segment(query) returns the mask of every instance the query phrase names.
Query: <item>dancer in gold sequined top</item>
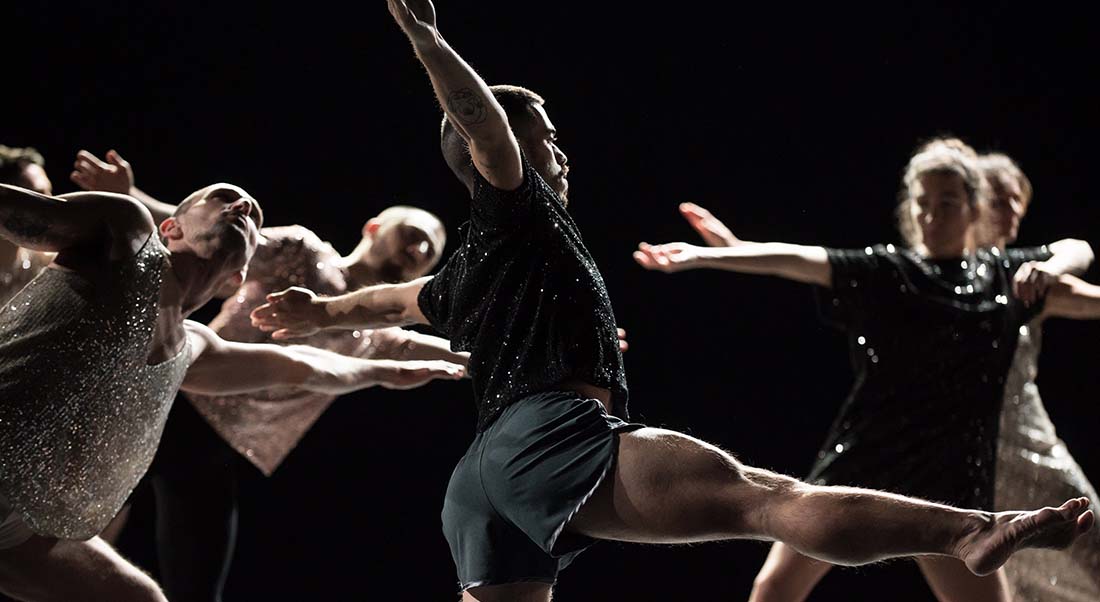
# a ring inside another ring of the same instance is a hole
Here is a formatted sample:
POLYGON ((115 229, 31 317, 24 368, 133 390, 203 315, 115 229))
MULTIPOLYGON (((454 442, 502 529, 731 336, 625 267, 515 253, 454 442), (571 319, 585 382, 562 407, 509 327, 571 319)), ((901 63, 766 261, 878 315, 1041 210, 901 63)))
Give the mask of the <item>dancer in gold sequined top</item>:
POLYGON ((462 367, 444 362, 392 362, 351 358, 303 346, 290 347, 225 341, 207 327, 184 319, 227 281, 242 282, 257 244, 262 217, 258 203, 240 187, 217 183, 194 192, 157 229, 148 211, 130 196, 102 193, 80 193, 55 197, 0 184, 0 236, 23 247, 58 254, 53 263, 0 309, 0 590, 21 599, 165 600, 155 583, 116 554, 97 535, 118 510, 151 461, 177 389, 207 394, 239 393, 279 385, 294 385, 334 394, 374 385, 408 388, 436 378, 460 378, 462 367))
MULTIPOLYGON (((235 395, 188 395, 172 409, 160 448, 146 478, 156 498, 157 548, 162 583, 173 600, 218 601, 227 578, 235 548, 237 516, 237 478, 242 458, 270 477, 337 395, 284 386, 235 395)), ((304 226, 264 227, 245 283, 221 292, 225 300, 219 313, 208 326, 226 340, 256 343, 278 342, 250 324, 249 313, 264 302, 266 295, 298 284, 329 295, 343 294, 370 284, 407 281, 424 275, 438 262, 445 244, 445 228, 435 215, 414 207, 398 206, 385 209, 363 225, 361 242, 345 256, 304 226)), ((448 341, 402 328, 322 332, 298 342, 351 357, 400 360, 439 359, 464 363, 467 355, 450 351, 448 341)), ((111 149, 102 159, 85 150, 76 155, 72 180, 88 190, 128 192, 155 213, 174 211, 174 206, 158 201, 135 186, 133 168, 119 153, 111 149)), ((125 513, 110 526, 112 534, 123 527, 125 513)))
MULTIPOLYGON (((1022 265, 1025 279, 1035 285, 1029 295, 1036 298, 1050 291, 1042 312, 1029 323, 1020 327, 1016 351, 1006 379, 998 433, 997 460, 994 490, 994 507, 1000 509, 1019 505, 1044 504, 1062 496, 1088 496, 1096 506, 1100 502, 1095 489, 1058 435, 1040 396, 1036 382, 1042 326, 1046 318, 1100 319, 1100 286, 1085 283, 1075 277, 1051 273, 1042 263, 1022 265)), ((1026 550, 1012 559, 1004 566, 1013 602, 1088 602, 1100 599, 1100 532, 1091 531, 1064 550, 1026 550)), ((1014 161, 1006 155, 994 153, 979 157, 979 164, 991 186, 986 217, 988 244, 1002 249, 1015 242, 1021 221, 1031 206, 1032 183, 1014 161)))

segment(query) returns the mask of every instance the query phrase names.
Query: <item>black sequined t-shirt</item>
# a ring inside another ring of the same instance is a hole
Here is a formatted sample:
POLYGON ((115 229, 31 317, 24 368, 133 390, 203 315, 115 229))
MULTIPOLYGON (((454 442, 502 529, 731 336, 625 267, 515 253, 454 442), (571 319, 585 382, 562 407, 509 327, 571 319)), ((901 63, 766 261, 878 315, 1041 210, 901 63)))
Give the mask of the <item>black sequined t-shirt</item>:
POLYGON ((627 387, 613 311, 603 278, 585 246, 578 229, 558 196, 524 158, 522 186, 511 192, 496 189, 477 173, 469 222, 465 226, 461 244, 437 275, 424 286, 418 298, 419 307, 433 327, 450 337, 453 350, 470 352, 468 372, 472 380, 478 411, 478 431, 485 429, 508 404, 573 378, 611 391, 614 411, 626 418, 627 387))
POLYGON ((832 288, 820 295, 825 319, 846 329, 856 381, 816 459, 809 481, 880 489, 968 508, 991 509, 997 435, 1005 379, 1012 360, 1020 327, 1040 312, 1042 302, 1027 308, 1011 294, 1011 278, 1023 262, 1050 258, 1047 248, 982 250, 966 258, 934 261, 889 245, 856 250, 827 250, 832 272, 832 288))

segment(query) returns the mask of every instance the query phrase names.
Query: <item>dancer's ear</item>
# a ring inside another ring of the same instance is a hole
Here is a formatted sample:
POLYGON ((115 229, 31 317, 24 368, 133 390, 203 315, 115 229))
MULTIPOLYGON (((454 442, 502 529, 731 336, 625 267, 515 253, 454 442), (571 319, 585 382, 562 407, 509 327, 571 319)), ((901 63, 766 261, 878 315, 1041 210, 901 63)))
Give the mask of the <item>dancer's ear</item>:
POLYGON ((178 220, 174 217, 169 217, 160 223, 159 230, 160 236, 168 240, 178 240, 183 238, 183 231, 179 224, 178 220))

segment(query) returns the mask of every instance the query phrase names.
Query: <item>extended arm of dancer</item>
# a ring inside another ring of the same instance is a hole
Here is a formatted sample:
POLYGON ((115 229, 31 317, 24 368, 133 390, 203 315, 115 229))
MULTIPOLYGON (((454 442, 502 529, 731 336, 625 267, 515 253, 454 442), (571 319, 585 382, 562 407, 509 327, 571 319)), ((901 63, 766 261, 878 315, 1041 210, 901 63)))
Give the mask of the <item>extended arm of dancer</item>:
POLYGON ((1024 263, 1017 271, 1013 280, 1013 290, 1015 295, 1027 305, 1034 303, 1043 297, 1051 284, 1058 281, 1058 277, 1064 274, 1083 274, 1090 266, 1094 258, 1093 250, 1087 241, 1075 239, 1063 239, 1047 245, 1053 257, 1045 261, 1024 263))
POLYGON ((338 395, 375 385, 400 389, 412 388, 436 379, 460 379, 464 374, 463 366, 443 361, 402 361, 363 359, 343 355, 304 345, 285 346, 272 344, 239 343, 222 339, 208 327, 192 321, 185 321, 185 327, 191 339, 194 359, 181 388, 189 392, 212 395, 226 395, 262 390, 277 386, 292 386, 318 392, 338 395))
POLYGON ((643 242, 634 254, 635 261, 647 269, 669 272, 709 268, 752 274, 771 275, 830 288, 832 271, 824 247, 777 243, 760 243, 744 242, 734 247, 701 247, 684 243, 670 243, 659 245, 650 245, 643 242))
MULTIPOLYGON (((114 242, 119 243, 119 252, 126 250, 136 251, 135 242, 144 240, 144 235, 151 233, 154 227, 149 215, 132 198, 120 195, 100 193, 76 193, 59 196, 47 196, 22 188, 0 184, 0 236, 16 244, 36 251, 59 252, 79 247, 84 248, 114 242)), ((111 245, 113 254, 116 245, 111 245)))
POLYGON ((407 361, 412 360, 441 360, 467 366, 470 354, 463 352, 455 352, 450 349, 450 342, 446 339, 409 330, 396 328, 375 329, 371 335, 374 339, 373 343, 377 348, 377 352, 372 356, 376 358, 407 361))
POLYGON ((80 150, 74 162, 74 170, 70 175, 71 180, 85 190, 111 192, 131 195, 149 210, 157 225, 175 213, 176 205, 162 202, 149 195, 134 185, 134 177, 131 165, 114 150, 110 150, 106 155, 106 161, 100 159, 88 151, 80 150))
POLYGON ((263 331, 272 333, 273 339, 287 339, 307 336, 322 330, 348 330, 419 324, 426 324, 427 320, 420 310, 417 299, 421 289, 433 277, 427 276, 406 283, 375 285, 336 297, 319 297, 307 289, 295 287, 267 296, 268 302, 251 312, 252 324, 263 331))
POLYGON ((1047 317, 1060 317, 1074 319, 1100 319, 1100 286, 1088 283, 1070 275, 1062 275, 1048 288, 1042 316, 1047 317))
POLYGON ((1094 253, 1092 247, 1087 241, 1067 238, 1054 242, 1048 246, 1052 254, 1050 259, 1041 263, 1051 272, 1057 274, 1082 274, 1088 270, 1094 260, 1094 253))
POLYGON ((688 269, 711 268, 753 274, 771 275, 827 287, 831 286, 832 270, 824 247, 779 243, 761 243, 745 241, 738 238, 720 221, 703 208, 690 203, 680 205, 681 214, 711 247, 702 247, 679 242, 660 245, 640 244, 633 257, 644 268, 672 273, 688 269))
POLYGON ((682 203, 679 208, 682 215, 710 247, 703 247, 682 243, 659 245, 640 244, 634 255, 635 260, 647 269, 669 272, 705 268, 720 269, 744 273, 776 276, 826 287, 831 287, 832 270, 825 249, 821 247, 772 242, 762 243, 741 240, 707 210, 692 203, 682 203))
POLYGON ((495 99, 486 83, 444 40, 437 29, 434 6, 430 0, 388 0, 389 10, 412 44, 418 58, 427 70, 438 101, 461 136, 468 142, 474 166, 490 184, 501 190, 514 190, 522 184, 523 179, 519 148, 504 110, 495 99))

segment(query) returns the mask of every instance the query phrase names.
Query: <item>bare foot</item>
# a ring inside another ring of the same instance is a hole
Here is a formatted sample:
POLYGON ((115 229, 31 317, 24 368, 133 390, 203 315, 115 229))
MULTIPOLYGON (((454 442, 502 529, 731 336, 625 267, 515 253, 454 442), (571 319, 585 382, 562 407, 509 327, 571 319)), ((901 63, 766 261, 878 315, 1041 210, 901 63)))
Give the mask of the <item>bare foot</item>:
POLYGON ((990 521, 982 525, 969 535, 961 546, 960 557, 971 571, 978 575, 986 575, 998 569, 1017 550, 1027 548, 1049 548, 1060 549, 1068 546, 1079 536, 1091 528, 1094 522, 1094 513, 1088 509, 1089 499, 1081 497, 1068 501, 1058 508, 1049 507, 1029 512, 1000 512, 993 515, 990 521))

